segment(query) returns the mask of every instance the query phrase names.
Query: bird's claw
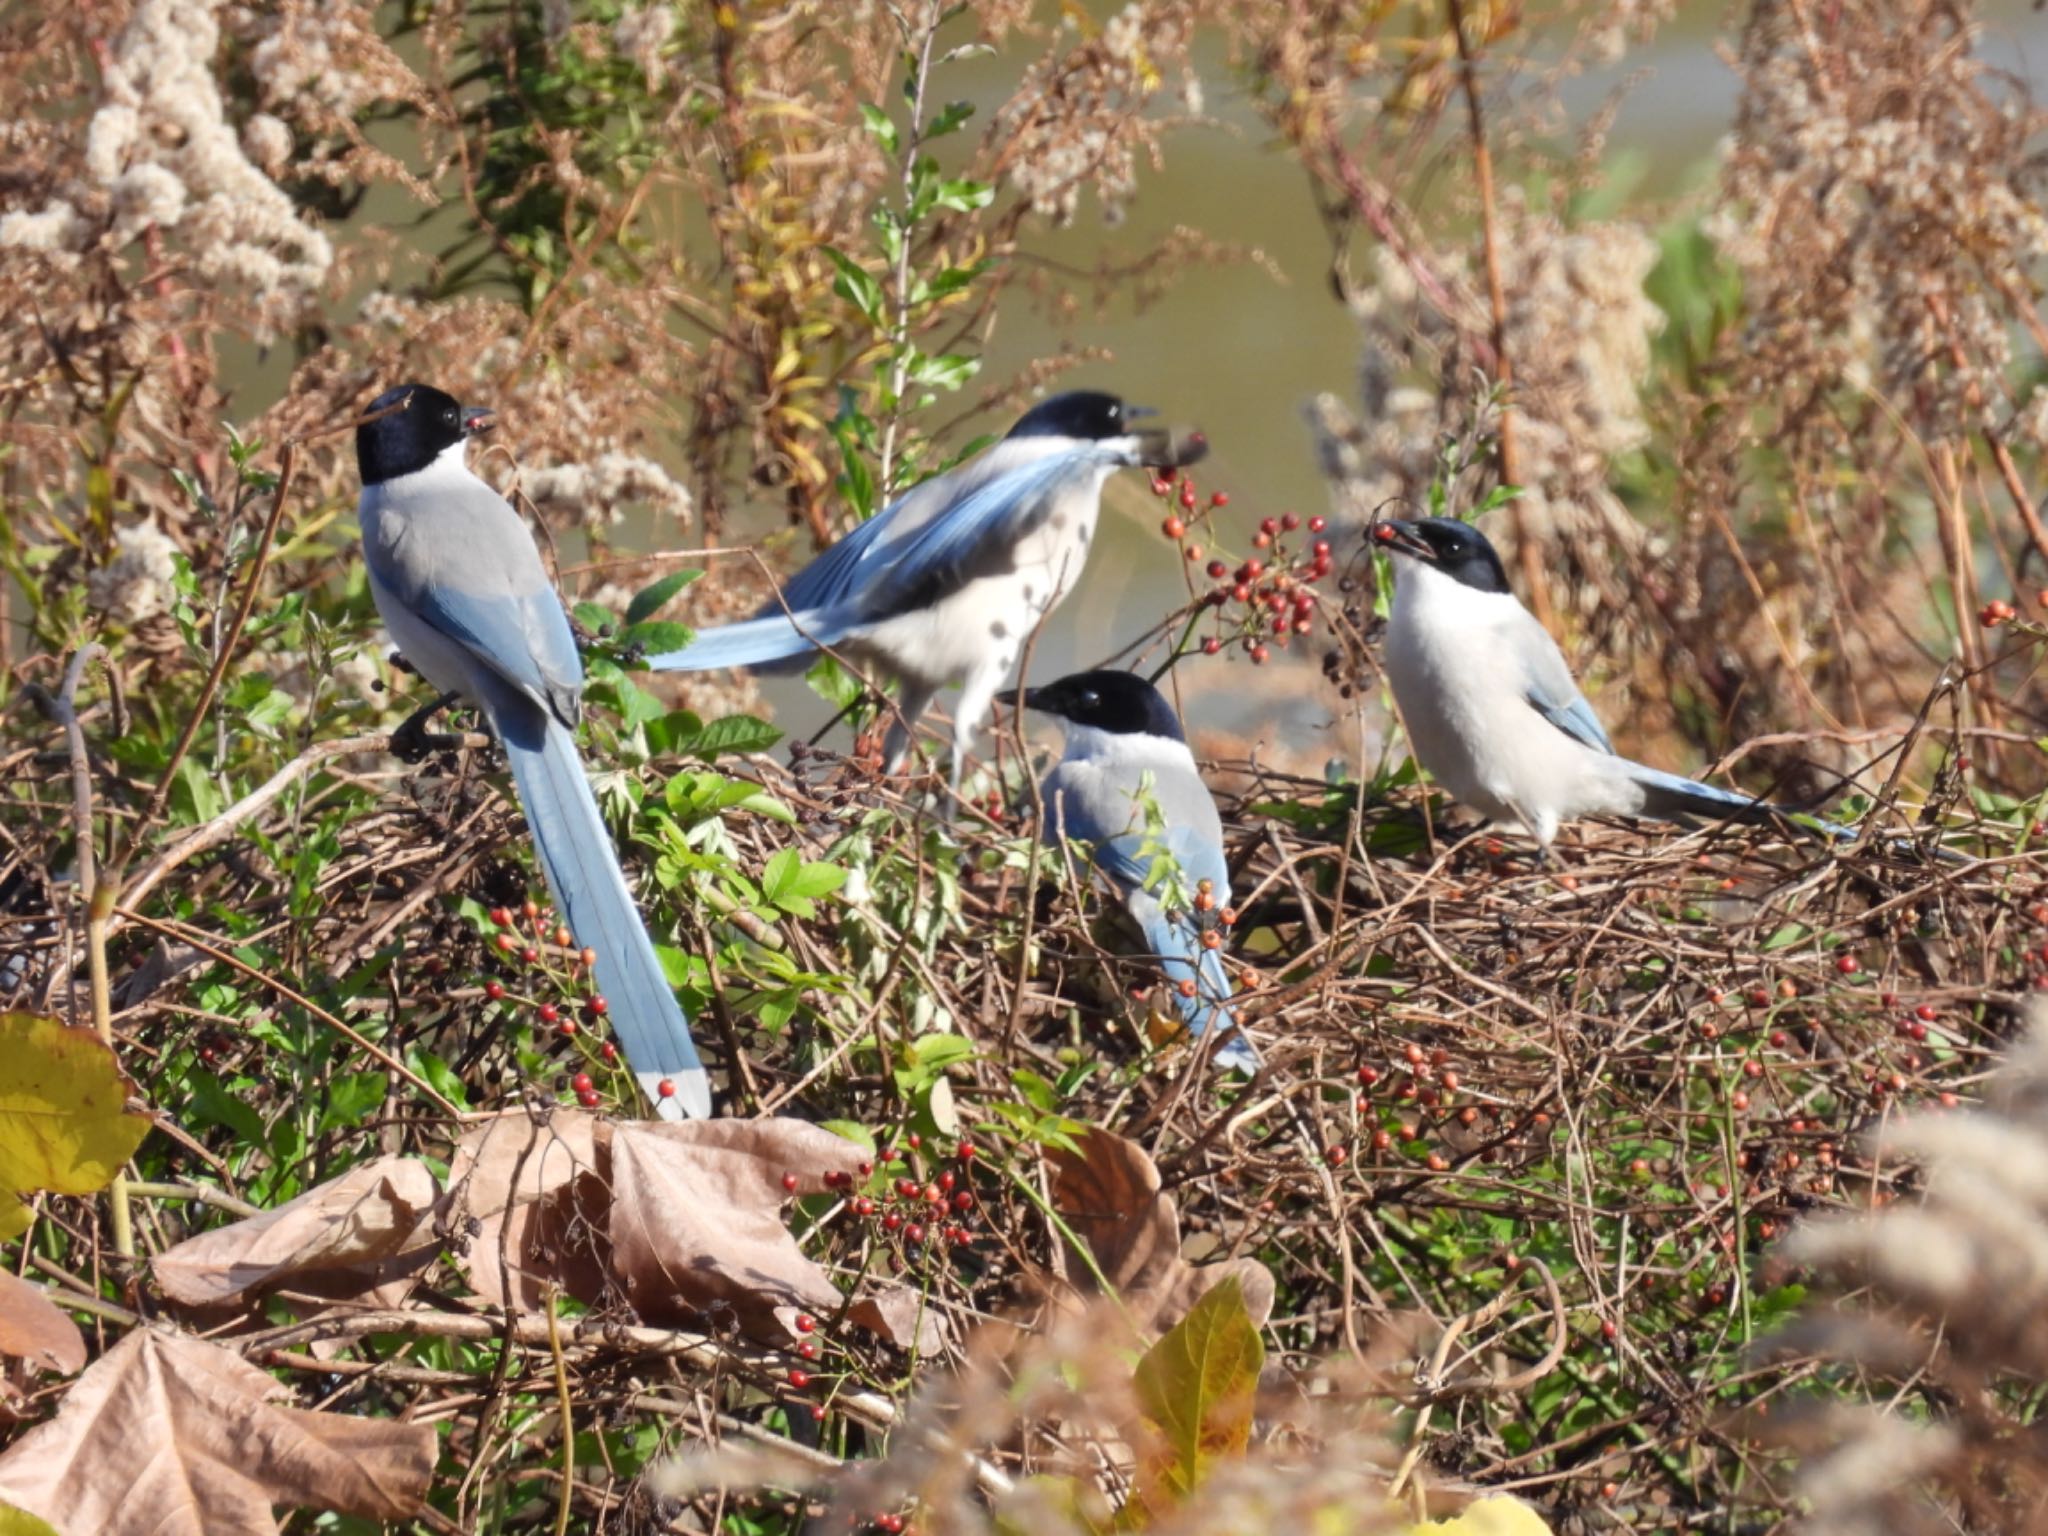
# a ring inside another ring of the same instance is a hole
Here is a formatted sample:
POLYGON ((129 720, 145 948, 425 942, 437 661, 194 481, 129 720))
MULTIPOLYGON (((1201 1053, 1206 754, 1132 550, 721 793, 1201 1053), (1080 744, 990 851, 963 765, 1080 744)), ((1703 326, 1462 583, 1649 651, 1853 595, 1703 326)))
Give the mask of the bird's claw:
POLYGON ((391 732, 389 747, 392 755, 409 764, 417 764, 438 751, 458 749, 463 743, 462 736, 428 731, 426 727, 435 715, 455 700, 455 694, 444 694, 416 710, 391 732))

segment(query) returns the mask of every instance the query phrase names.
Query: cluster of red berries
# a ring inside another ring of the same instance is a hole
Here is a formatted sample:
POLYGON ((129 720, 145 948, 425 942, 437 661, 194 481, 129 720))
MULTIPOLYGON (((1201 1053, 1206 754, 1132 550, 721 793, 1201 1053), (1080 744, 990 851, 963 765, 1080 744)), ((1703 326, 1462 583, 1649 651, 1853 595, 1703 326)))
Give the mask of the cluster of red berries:
MULTIPOLYGON (((1990 599, 1978 611, 1978 620, 1984 628, 1991 629, 2020 618, 2020 614, 2013 604, 2003 599, 1990 599)), ((2036 606, 2048 611, 2048 588, 2043 588, 2035 594, 2036 606)))
MULTIPOLYGON (((904 1254, 933 1246, 954 1247, 973 1242, 974 1213, 979 1202, 971 1186, 971 1171, 981 1151, 972 1139, 958 1140, 949 1160, 958 1166, 919 1173, 924 1160, 923 1137, 912 1131, 898 1144, 878 1153, 884 1171, 877 1175, 877 1161, 862 1159, 853 1173, 834 1170, 823 1177, 828 1190, 841 1196, 844 1210, 897 1252, 899 1264, 904 1254), (902 1170, 893 1178, 888 1175, 891 1168, 902 1170)), ((795 1171, 784 1172, 781 1182, 785 1193, 794 1197, 803 1182, 795 1171)))
MULTIPOLYGON (((587 986, 597 958, 593 948, 576 949, 571 931, 557 921, 555 913, 529 898, 520 908, 494 907, 487 916, 497 930, 494 943, 499 952, 555 984, 548 995, 517 994, 496 977, 485 980, 482 991, 490 1002, 514 1001, 530 1008, 537 1023, 559 1039, 572 1043, 583 1059, 583 1066, 569 1084, 583 1108, 596 1108, 603 1098, 589 1068, 617 1069, 620 1057, 614 1042, 591 1034, 609 1015, 608 1001, 594 992, 579 999, 572 995, 577 986, 587 986)), ((664 1096, 674 1095, 674 1083, 664 1079, 659 1088, 664 1096)))
MULTIPOLYGON (((1272 647, 1285 647, 1292 636, 1312 633, 1320 599, 1314 585, 1332 573, 1333 555, 1329 540, 1317 536, 1299 554, 1291 553, 1285 537, 1305 527, 1310 535, 1322 535, 1328 520, 1319 514, 1305 520, 1293 512, 1263 518, 1252 542, 1259 553, 1233 567, 1188 538, 1200 499, 1191 476, 1184 473, 1178 478, 1154 478, 1154 494, 1177 501, 1180 510, 1162 519, 1161 534, 1177 543, 1191 570, 1199 565, 1212 585, 1204 600, 1218 614, 1215 626, 1199 647, 1205 655, 1217 655, 1235 638, 1256 665, 1269 660, 1272 647)), ((1228 505, 1229 497, 1221 491, 1210 496, 1202 516, 1228 505)))

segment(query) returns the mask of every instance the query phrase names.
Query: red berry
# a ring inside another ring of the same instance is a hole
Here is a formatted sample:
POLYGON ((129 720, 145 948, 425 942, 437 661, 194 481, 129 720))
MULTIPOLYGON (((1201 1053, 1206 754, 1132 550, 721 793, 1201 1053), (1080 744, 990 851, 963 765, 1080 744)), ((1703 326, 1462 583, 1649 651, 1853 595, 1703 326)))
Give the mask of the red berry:
POLYGON ((496 939, 496 945, 501 952, 509 953, 517 949, 517 942, 509 933, 500 933, 496 939))
POLYGON ((572 1087, 579 1093, 591 1090, 594 1085, 591 1077, 586 1073, 578 1073, 572 1080, 572 1087))
POLYGON ((1185 536, 1187 530, 1185 522, 1179 516, 1173 515, 1163 520, 1161 527, 1162 532, 1167 538, 1177 540, 1185 536))
POLYGON ((1292 531, 1300 527, 1301 519, 1295 512, 1290 511, 1283 514, 1280 521, 1281 528, 1286 531, 1292 531))
POLYGON ((1325 516, 1319 514, 1310 517, 1308 521, 1308 528, 1311 533, 1322 533, 1327 527, 1328 521, 1325 516))
POLYGON ((600 1102, 600 1095, 593 1089, 580 1091, 577 1096, 579 1103, 586 1107, 596 1107, 600 1102))
POLYGON ((600 1044, 601 1055, 607 1063, 614 1063, 618 1058, 618 1053, 615 1044, 609 1041, 605 1041, 600 1044))
POLYGON ((1847 975, 1855 974, 1861 970, 1861 966, 1858 960, 1852 955, 1845 953, 1837 957, 1836 968, 1840 974, 1847 975))
POLYGON ((883 1224, 885 1230, 893 1232, 899 1229, 903 1224, 901 1215, 891 1212, 884 1215, 883 1224))
POLYGON ((520 957, 523 963, 530 964, 536 963, 540 957, 537 949, 531 946, 521 948, 520 957))
POLYGON ((973 1194, 966 1190, 959 1190, 952 1196, 952 1204, 955 1210, 964 1212, 973 1208, 975 1201, 973 1194))
POLYGON ((808 1372, 800 1368, 791 1368, 787 1374, 788 1383, 793 1388, 801 1390, 807 1387, 810 1382, 810 1376, 808 1372))
POLYGON ((911 1149, 916 1150, 921 1148, 921 1137, 919 1133, 913 1132, 907 1136, 907 1144, 911 1149))
POLYGON ((907 1242, 914 1245, 923 1244, 926 1235, 924 1227, 920 1223, 911 1222, 904 1229, 904 1235, 907 1242))
POLYGON ((1915 1013, 1917 1018, 1926 1022, 1934 1022, 1938 1017, 1938 1011, 1933 1005, 1923 1003, 1916 1008, 1915 1013))
POLYGON ((974 1142, 967 1140, 961 1140, 956 1150, 956 1155, 963 1161, 970 1161, 978 1154, 978 1148, 974 1142))
POLYGON ((1254 644, 1250 651, 1250 658, 1254 664, 1263 664, 1270 658, 1270 652, 1267 646, 1263 644, 1254 644))
POLYGON ((1196 506, 1196 494, 1192 484, 1184 482, 1179 497, 1179 503, 1184 509, 1191 510, 1196 506))
POLYGON ((785 1172, 780 1179, 782 1187, 786 1193, 793 1193, 798 1189, 800 1181, 797 1175, 793 1172, 785 1172))
POLYGON ((1361 1084, 1370 1087, 1378 1082, 1380 1075, 1377 1069, 1370 1065, 1359 1067, 1357 1076, 1361 1084))
POLYGON ((487 983, 485 987, 485 992, 488 999, 494 1001, 502 1000, 505 995, 505 988, 498 982, 494 980, 487 983))
POLYGON ((538 1010, 538 1017, 544 1024, 551 1025, 555 1024, 559 1018, 559 1010, 552 1004, 541 1004, 538 1010))
POLYGON ((594 967, 597 959, 596 950, 586 947, 580 951, 579 957, 581 964, 587 968, 594 967))
POLYGON ((502 907, 492 908, 489 914, 490 921, 495 925, 502 928, 510 926, 512 919, 510 912, 502 907))
POLYGON ((1223 647, 1222 641, 1218 637, 1210 636, 1203 641, 1202 646, 1203 654, 1212 656, 1220 653, 1223 647))
POLYGON ((798 1332, 807 1334, 815 1330, 816 1324, 815 1318, 808 1313, 799 1313, 794 1320, 794 1326, 798 1332))
POLYGON ((797 1352, 802 1359, 815 1361, 818 1357, 820 1352, 819 1347, 815 1341, 806 1339, 798 1345, 797 1352))
POLYGON ((604 1017, 608 1012, 608 1003, 602 995, 591 997, 587 1006, 590 1013, 597 1017, 604 1017))
POLYGON ((554 933, 554 941, 558 947, 567 948, 573 943, 573 936, 567 926, 558 926, 554 933))
POLYGON ((658 1083, 657 1090, 660 1097, 665 1098, 673 1097, 676 1091, 675 1085, 671 1079, 663 1078, 658 1083))
POLYGON ((1227 493, 1219 491, 1211 494, 1210 505, 1218 508, 1227 506, 1231 500, 1227 493))
POLYGON ((1210 560, 1205 568, 1207 576, 1213 580, 1222 580, 1228 573, 1228 567, 1222 560, 1210 560))

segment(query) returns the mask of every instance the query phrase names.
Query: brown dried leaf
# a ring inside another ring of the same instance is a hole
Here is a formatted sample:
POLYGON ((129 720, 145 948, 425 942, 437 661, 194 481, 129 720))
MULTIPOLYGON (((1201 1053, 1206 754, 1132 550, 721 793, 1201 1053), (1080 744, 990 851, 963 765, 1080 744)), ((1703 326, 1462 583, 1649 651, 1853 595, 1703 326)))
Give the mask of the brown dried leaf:
MULTIPOLYGON (((1227 1278, 1237 1279, 1253 1326, 1262 1326, 1271 1311, 1275 1286, 1270 1272, 1255 1260, 1240 1258, 1194 1267, 1183 1260, 1176 1203, 1162 1190, 1158 1168, 1140 1145, 1112 1132, 1093 1127, 1076 1138, 1078 1152, 1050 1148, 1046 1154, 1054 1169, 1052 1204, 1068 1228, 1087 1248, 1102 1276, 1142 1327, 1165 1327, 1181 1319, 1208 1289, 1227 1278)), ((1084 1292, 1099 1289, 1088 1259, 1067 1243, 1068 1281, 1084 1292)))
POLYGON ((73 1383, 54 1419, 25 1434, 0 1459, 0 1500, 36 1515, 70 1536, 275 1536, 274 1504, 342 1511, 370 1519, 404 1521, 419 1513, 436 1463, 438 1441, 432 1427, 278 1407, 268 1400, 283 1390, 271 1377, 224 1348, 183 1336, 138 1328, 73 1383))
POLYGON ((849 1319, 900 1348, 928 1355, 938 1353, 945 1345, 947 1334, 942 1318, 918 1292, 902 1286, 884 1285, 855 1301, 848 1313, 849 1319))
POLYGON ((39 1368, 69 1375, 84 1367, 88 1353, 82 1334, 67 1316, 47 1299, 41 1288, 0 1269, 0 1354, 22 1359, 39 1368))
POLYGON ((593 1116, 559 1109, 539 1119, 521 1109, 503 1114, 472 1129, 458 1144, 449 1172, 448 1226, 457 1233, 458 1257, 478 1295, 490 1303, 514 1310, 542 1308, 551 1283, 587 1304, 600 1300, 608 1284, 611 1184, 608 1130, 593 1116))
POLYGON ((749 1333, 781 1342, 797 1337, 791 1321, 796 1311, 836 1309, 842 1298, 825 1270, 803 1254, 785 1225, 783 1176, 796 1173, 802 1190, 818 1192, 826 1172, 854 1174, 864 1149, 815 1125, 792 1118, 621 1125, 612 1130, 614 1193, 610 1227, 615 1270, 635 1308, 650 1321, 673 1322, 730 1309, 749 1333))
POLYGON ((210 1306, 231 1302, 287 1281, 302 1287, 320 1282, 322 1292, 342 1298, 370 1291, 391 1280, 395 1260, 429 1263, 440 1244, 426 1219, 441 1196, 433 1173, 417 1159, 392 1156, 365 1163, 271 1211, 188 1239, 155 1258, 151 1267, 170 1299, 187 1306, 210 1306))

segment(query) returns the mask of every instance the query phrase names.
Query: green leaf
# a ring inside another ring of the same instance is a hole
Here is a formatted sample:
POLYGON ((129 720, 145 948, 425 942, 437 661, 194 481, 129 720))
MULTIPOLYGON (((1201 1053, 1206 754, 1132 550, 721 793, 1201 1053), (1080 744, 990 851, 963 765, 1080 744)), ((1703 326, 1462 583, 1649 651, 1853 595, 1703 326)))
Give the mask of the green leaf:
POLYGON ((839 296, 854 304, 870 321, 878 325, 882 323, 883 292, 877 279, 846 254, 828 245, 822 249, 838 270, 833 289, 839 296))
POLYGON ((433 1052, 415 1051, 408 1053, 407 1060, 409 1066, 438 1093, 459 1108, 468 1108, 467 1091, 461 1079, 441 1057, 433 1052))
POLYGON ((866 129, 888 155, 894 155, 898 152, 900 140, 897 126, 880 107, 869 103, 861 103, 860 110, 866 129))
POLYGON ((572 609, 572 617, 592 634, 599 634, 613 627, 616 621, 614 616, 610 611, 595 603, 584 601, 575 604, 572 609))
POLYGON ((645 653, 653 655, 684 649, 695 638, 695 631, 689 626, 669 621, 643 621, 631 623, 616 636, 615 643, 621 647, 637 646, 645 653))
POLYGON ((829 1119, 818 1123, 822 1128, 860 1146, 872 1156, 877 1149, 872 1131, 858 1122, 838 1119, 829 1119))
POLYGON ((383 1104, 388 1082, 382 1072, 363 1072, 338 1076, 332 1081, 320 1122, 321 1130, 362 1125, 383 1104))
POLYGON ((954 101, 946 104, 925 128, 923 137, 928 140, 946 136, 958 130, 976 112, 973 103, 965 101, 954 101))
POLYGON ((254 1109, 241 1098, 231 1093, 212 1072, 196 1066, 187 1070, 183 1085, 189 1092, 200 1117, 234 1132, 237 1139, 247 1148, 260 1149, 268 1148, 269 1140, 264 1124, 254 1109))
POLYGON ((687 712, 677 712, 666 717, 667 732, 663 749, 667 755, 693 755, 709 760, 728 753, 746 753, 768 751, 781 739, 783 734, 779 729, 755 717, 743 714, 728 716, 707 724, 687 712))
POLYGON ((697 569, 681 569, 673 572, 648 585, 631 599, 624 616, 627 626, 637 625, 652 617, 686 586, 700 578, 705 573, 697 569))
POLYGON ((171 800, 173 805, 185 811, 188 818, 195 822, 210 821, 225 808, 225 801, 212 779, 200 765, 188 756, 178 763, 171 800))
POLYGON ((995 190, 993 185, 963 178, 940 181, 933 199, 935 206, 961 212, 972 212, 988 206, 994 200, 995 190))
POLYGON ((784 848, 772 856, 764 867, 760 877, 760 885, 764 898, 771 902, 779 902, 800 867, 801 857, 795 848, 784 848))
POLYGON ((1263 1343, 1247 1312, 1238 1281, 1230 1277, 1208 1290, 1182 1320, 1147 1352, 1135 1369, 1134 1385, 1141 1412, 1161 1438, 1159 1446, 1145 1459, 1137 1497, 1148 1509, 1159 1511, 1181 1501, 1204 1482, 1215 1460, 1243 1453, 1251 1434, 1256 1385, 1264 1360, 1263 1343))

